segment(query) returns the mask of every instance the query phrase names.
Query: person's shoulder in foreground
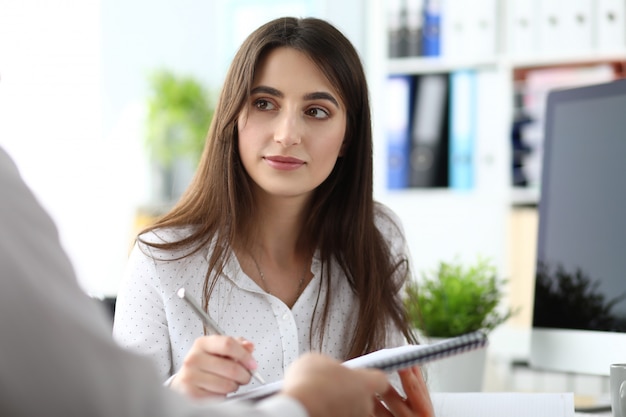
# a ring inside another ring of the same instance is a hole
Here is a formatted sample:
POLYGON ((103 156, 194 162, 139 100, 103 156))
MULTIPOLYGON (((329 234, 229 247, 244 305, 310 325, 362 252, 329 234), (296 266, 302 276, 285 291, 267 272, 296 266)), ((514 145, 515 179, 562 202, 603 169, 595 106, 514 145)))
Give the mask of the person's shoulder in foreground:
POLYGON ((52 416, 223 416, 314 416, 369 415, 372 411, 374 393, 388 390, 388 382, 382 373, 371 371, 352 371, 323 356, 309 355, 296 362, 288 372, 283 393, 257 405, 230 403, 194 403, 161 386, 152 363, 147 359, 123 350, 112 340, 105 310, 82 291, 76 280, 72 266, 61 246, 55 225, 23 181, 10 157, 0 148, 0 237, 0 332, 3 336, 0 340, 0 414, 14 417, 43 415, 52 416))

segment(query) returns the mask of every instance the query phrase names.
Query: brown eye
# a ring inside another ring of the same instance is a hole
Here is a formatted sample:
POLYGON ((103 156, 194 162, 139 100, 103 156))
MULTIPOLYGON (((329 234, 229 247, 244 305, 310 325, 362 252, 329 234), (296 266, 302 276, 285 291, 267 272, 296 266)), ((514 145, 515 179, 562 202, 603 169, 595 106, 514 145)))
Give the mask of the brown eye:
POLYGON ((269 101, 264 99, 259 99, 255 100, 254 105, 257 109, 262 110, 272 110, 275 108, 273 104, 269 101))
POLYGON ((319 119, 325 119, 329 117, 330 116, 328 112, 327 111, 323 109, 318 107, 313 107, 315 108, 307 109, 306 114, 314 118, 319 119))

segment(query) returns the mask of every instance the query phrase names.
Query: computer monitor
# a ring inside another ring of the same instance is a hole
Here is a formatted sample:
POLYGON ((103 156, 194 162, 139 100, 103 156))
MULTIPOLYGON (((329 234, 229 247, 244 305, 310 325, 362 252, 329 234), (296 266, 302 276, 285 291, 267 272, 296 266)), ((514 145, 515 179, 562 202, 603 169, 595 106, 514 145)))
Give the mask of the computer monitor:
POLYGON ((530 363, 533 368, 593 375, 608 375, 610 363, 626 362, 626 79, 608 83, 551 92, 547 99, 542 175, 540 195, 533 323, 531 334, 530 363))

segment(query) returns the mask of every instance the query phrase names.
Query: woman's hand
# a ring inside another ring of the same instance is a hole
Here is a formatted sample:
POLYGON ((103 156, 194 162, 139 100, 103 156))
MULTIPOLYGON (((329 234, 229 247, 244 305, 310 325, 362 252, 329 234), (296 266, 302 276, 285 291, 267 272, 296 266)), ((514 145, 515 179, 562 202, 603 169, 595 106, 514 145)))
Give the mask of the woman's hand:
POLYGON ((434 417, 434 411, 428 390, 419 367, 416 366, 399 371, 402 386, 407 398, 403 397, 392 387, 384 393, 380 395, 380 401, 376 402, 374 414, 377 417, 434 417))
POLYGON ((192 347, 185 358, 182 366, 170 383, 171 388, 194 398, 223 397, 227 394, 236 391, 240 386, 248 383, 251 377, 249 371, 256 369, 257 365, 252 355, 254 347, 252 343, 243 339, 238 339, 228 336, 210 335, 197 338, 192 347))

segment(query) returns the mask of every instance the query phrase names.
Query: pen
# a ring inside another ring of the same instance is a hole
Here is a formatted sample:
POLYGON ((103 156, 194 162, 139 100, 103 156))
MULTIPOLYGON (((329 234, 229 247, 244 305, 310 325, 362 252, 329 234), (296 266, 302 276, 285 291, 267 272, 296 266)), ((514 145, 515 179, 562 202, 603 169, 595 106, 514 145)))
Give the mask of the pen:
MULTIPOLYGON (((224 331, 220 328, 214 320, 190 297, 186 295, 185 287, 178 289, 177 293, 178 297, 184 300, 202 320, 205 325, 206 326, 215 333, 219 335, 225 335, 224 331)), ((252 371, 248 369, 248 371, 252 377, 253 377, 262 384, 266 383, 257 371, 252 371)))

